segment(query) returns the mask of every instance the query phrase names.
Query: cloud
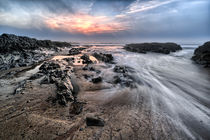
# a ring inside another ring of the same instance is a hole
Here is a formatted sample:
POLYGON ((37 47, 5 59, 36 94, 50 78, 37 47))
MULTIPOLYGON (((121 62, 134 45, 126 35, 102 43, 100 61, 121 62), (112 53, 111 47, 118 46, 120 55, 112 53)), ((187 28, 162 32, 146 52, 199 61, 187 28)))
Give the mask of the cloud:
POLYGON ((74 33, 92 34, 95 33, 110 33, 122 31, 127 29, 127 27, 120 22, 118 22, 109 17, 105 16, 93 16, 85 14, 76 14, 74 15, 59 15, 55 17, 51 17, 47 18, 45 22, 48 27, 55 30, 60 30, 69 32, 74 33))
POLYGON ((140 12, 156 8, 164 5, 169 4, 177 0, 169 0, 163 1, 155 0, 154 2, 154 0, 146 2, 144 2, 137 0, 137 1, 133 3, 133 4, 129 6, 129 10, 125 13, 130 14, 140 12))
POLYGON ((209 24, 210 18, 210 0, 0 0, 0 32, 5 31, 14 32, 18 31, 18 34, 21 31, 26 34, 33 33, 40 37, 40 34, 44 34, 47 36, 53 33, 53 37, 62 35, 67 37, 84 39, 84 35, 96 40, 100 36, 105 39, 113 39, 113 36, 128 38, 141 38, 160 37, 164 38, 171 37, 192 37, 196 35, 199 36, 210 36, 210 28, 209 24))

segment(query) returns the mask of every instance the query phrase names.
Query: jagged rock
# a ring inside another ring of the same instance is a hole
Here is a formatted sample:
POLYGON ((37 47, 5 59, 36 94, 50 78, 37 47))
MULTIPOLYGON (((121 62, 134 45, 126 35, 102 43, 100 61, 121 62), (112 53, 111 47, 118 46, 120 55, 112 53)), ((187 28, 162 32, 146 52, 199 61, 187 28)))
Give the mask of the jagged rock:
POLYGON ((171 53, 169 52, 174 52, 180 50, 182 50, 181 46, 174 43, 142 43, 138 44, 126 44, 128 45, 124 46, 124 49, 128 51, 141 53, 152 52, 167 54, 171 53))
POLYGON ((90 59, 88 55, 86 54, 85 53, 82 57, 81 55, 81 59, 84 61, 81 63, 85 64, 89 64, 93 63, 90 59))
POLYGON ((95 71, 95 68, 88 65, 85 65, 82 69, 84 70, 95 71))
POLYGON ((69 50, 69 55, 75 55, 80 54, 82 50, 87 49, 85 48, 79 47, 81 48, 73 48, 69 50))
POLYGON ((112 54, 96 53, 96 51, 93 55, 95 58, 99 60, 107 63, 111 63, 114 59, 112 55, 112 54))
POLYGON ((122 66, 116 65, 114 68, 114 72, 119 73, 125 73, 130 72, 134 72, 133 68, 126 66, 122 66))
POLYGON ((205 65, 205 67, 210 67, 210 41, 203 44, 204 45, 197 47, 199 48, 196 48, 194 52, 194 56, 191 58, 197 63, 203 65, 205 65))
POLYGON ((63 60, 67 61, 68 62, 72 62, 76 59, 73 57, 71 58, 64 58, 63 60))
POLYGON ((18 36, 10 34, 2 34, 0 37, 0 61, 1 65, 0 66, 0 70, 6 70, 11 68, 29 66, 44 60, 45 59, 51 55, 44 52, 49 50, 53 51, 59 51, 58 47, 69 47, 72 45, 66 42, 58 42, 47 40, 35 40, 37 39, 22 36, 18 36))
POLYGON ((81 51, 77 48, 71 48, 69 51, 69 55, 76 55, 81 53, 81 51))
POLYGON ((117 75, 113 77, 113 83, 116 84, 121 84, 119 85, 132 88, 136 88, 136 84, 135 83, 137 82, 135 78, 130 74, 129 74, 130 72, 135 73, 134 69, 130 68, 132 67, 124 66, 117 66, 119 65, 115 66, 113 70, 114 72, 118 73, 117 75))
POLYGON ((102 82, 102 77, 98 76, 100 77, 93 78, 92 81, 94 83, 98 83, 102 82))
POLYGON ((73 102, 70 107, 69 112, 70 114, 74 114, 77 115, 81 113, 83 109, 83 104, 85 103, 77 102, 73 102))
POLYGON ((92 116, 87 116, 86 119, 86 125, 89 126, 102 126, 102 128, 105 124, 105 121, 102 119, 98 117, 92 116))
MULTIPOLYGON (((60 62, 51 60, 52 61, 46 62, 40 67, 40 71, 38 72, 45 74, 45 76, 41 82, 41 84, 47 84, 52 83, 50 84, 55 84, 57 88, 57 92, 56 99, 60 105, 66 105, 68 101, 72 101, 76 99, 73 98, 75 98, 73 94, 74 94, 75 90, 72 84, 71 77, 70 73, 71 69, 67 68, 63 65, 60 62)), ((76 86, 75 88, 77 88, 76 86)))
POLYGON ((131 76, 127 74, 120 74, 122 75, 118 75, 114 76, 113 81, 114 84, 121 84, 119 85, 132 88, 136 88, 136 84, 134 83, 136 83, 135 79, 131 76))

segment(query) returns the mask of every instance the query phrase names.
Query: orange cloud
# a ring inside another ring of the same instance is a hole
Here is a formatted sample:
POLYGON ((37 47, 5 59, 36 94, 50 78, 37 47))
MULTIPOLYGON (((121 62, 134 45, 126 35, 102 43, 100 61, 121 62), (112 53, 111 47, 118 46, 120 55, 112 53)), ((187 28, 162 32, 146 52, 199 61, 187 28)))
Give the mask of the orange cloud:
POLYGON ((122 23, 115 21, 111 18, 104 16, 95 16, 80 14, 76 15, 64 15, 57 16, 55 17, 47 18, 45 22, 48 27, 52 29, 60 30, 75 33, 75 32, 80 33, 86 34, 99 33, 109 33, 121 31, 126 29, 126 25, 125 27, 122 23))

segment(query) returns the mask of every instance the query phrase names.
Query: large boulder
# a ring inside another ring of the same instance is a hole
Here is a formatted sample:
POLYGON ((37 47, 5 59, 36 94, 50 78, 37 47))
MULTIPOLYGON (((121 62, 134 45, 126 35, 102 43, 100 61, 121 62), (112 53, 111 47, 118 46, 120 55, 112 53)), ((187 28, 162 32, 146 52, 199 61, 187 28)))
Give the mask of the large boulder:
POLYGON ((209 67, 210 65, 210 41, 205 43, 201 46, 199 46, 196 50, 195 48, 194 55, 192 58, 192 60, 193 60, 199 64, 204 65, 207 67, 209 67))
POLYGON ((182 50, 181 46, 177 44, 173 43, 142 43, 138 44, 128 44, 123 48, 128 51, 141 53, 152 52, 158 53, 169 54, 170 52, 174 52, 180 50, 182 50))

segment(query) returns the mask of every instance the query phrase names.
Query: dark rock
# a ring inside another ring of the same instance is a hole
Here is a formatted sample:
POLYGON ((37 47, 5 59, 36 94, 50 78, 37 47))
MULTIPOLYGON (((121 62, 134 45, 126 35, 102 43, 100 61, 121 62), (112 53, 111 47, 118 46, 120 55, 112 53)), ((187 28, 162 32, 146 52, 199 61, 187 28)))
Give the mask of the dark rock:
POLYGON ((82 57, 81 55, 81 59, 84 61, 81 63, 85 64, 89 64, 93 63, 90 59, 88 55, 86 54, 85 53, 82 57))
POLYGON ((47 40, 39 40, 32 38, 22 36, 18 36, 10 34, 2 34, 0 37, 0 61, 1 65, 0 66, 0 70, 6 70, 11 68, 29 66, 44 60, 45 59, 50 56, 50 54, 46 54, 43 50, 47 51, 48 50, 55 51, 59 51, 58 47, 69 47, 72 45, 66 42, 58 42, 47 40))
POLYGON ((122 66, 116 65, 114 68, 114 72, 119 73, 125 73, 130 72, 134 72, 134 69, 130 67, 126 66, 122 66))
POLYGON ((82 69, 84 70, 95 71, 95 68, 88 65, 85 65, 82 69))
POLYGON ((73 114, 77 115, 81 113, 83 109, 83 103, 79 102, 73 102, 70 107, 69 113, 72 114, 73 114))
POLYGON ((73 57, 71 58, 64 58, 63 60, 67 61, 68 62, 73 62, 75 58, 73 57))
POLYGON ((100 61, 106 62, 107 63, 111 63, 114 59, 112 55, 112 54, 96 53, 94 53, 93 56, 100 61))
POLYGON ((69 55, 76 55, 81 53, 81 51, 77 48, 73 48, 69 50, 69 55))
POLYGON ((138 81, 131 75, 135 73, 134 69, 130 67, 126 66, 118 66, 118 65, 114 67, 113 71, 117 73, 117 75, 113 77, 113 83, 116 84, 121 84, 119 85, 132 88, 136 88, 136 84, 138 81))
POLYGON ((114 76, 113 81, 114 84, 121 84, 119 85, 132 88, 136 88, 136 83, 135 79, 131 76, 127 74, 122 74, 114 76))
POLYGON ((39 73, 41 73, 45 74, 45 76, 41 82, 41 84, 55 84, 57 88, 57 92, 56 99, 60 105, 66 105, 68 101, 72 101, 75 100, 74 93, 79 91, 75 91, 78 90, 74 83, 75 89, 74 88, 72 84, 70 72, 72 70, 69 68, 67 68, 63 65, 59 63, 61 62, 50 60, 52 61, 46 62, 40 67, 40 69, 39 73))
POLYGON ((105 123, 105 121, 100 118, 96 117, 94 117, 88 116, 90 117, 86 117, 86 125, 89 126, 102 126, 103 127, 105 123))
POLYGON ((174 43, 142 43, 138 44, 128 44, 123 48, 128 51, 141 53, 152 52, 167 54, 171 53, 169 52, 174 52, 180 50, 182 50, 181 46, 174 43))
POLYGON ((98 76, 100 77, 93 78, 92 81, 94 83, 98 83, 102 82, 102 77, 98 76))
POLYGON ((87 49, 85 48, 79 47, 81 48, 73 48, 69 50, 69 55, 76 55, 80 54, 82 50, 87 49))
POLYGON ((196 50, 195 48, 194 55, 192 58, 196 63, 203 65, 206 67, 210 67, 210 41, 205 43, 201 46, 199 46, 196 50))

